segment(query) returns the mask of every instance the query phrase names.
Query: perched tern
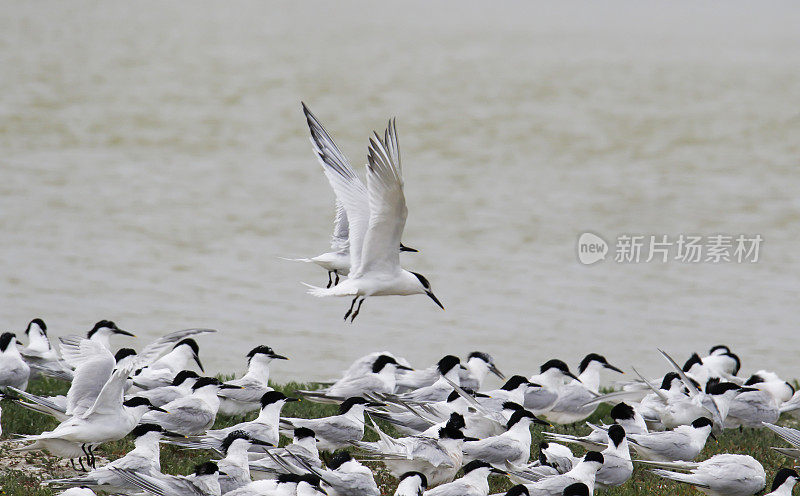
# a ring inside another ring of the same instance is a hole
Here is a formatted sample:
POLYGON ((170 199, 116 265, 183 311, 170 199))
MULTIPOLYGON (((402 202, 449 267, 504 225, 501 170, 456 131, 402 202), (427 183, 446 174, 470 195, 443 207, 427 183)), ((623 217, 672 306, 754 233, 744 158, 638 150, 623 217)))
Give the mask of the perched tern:
POLYGON ((651 470, 655 474, 664 478, 691 485, 700 491, 710 496, 752 496, 766 488, 766 474, 761 464, 751 456, 734 454, 718 454, 702 462, 676 462, 672 463, 658 462, 642 462, 648 465, 662 467, 651 470))
POLYGON ((280 423, 282 430, 290 431, 302 426, 313 431, 318 442, 319 449, 325 451, 332 451, 350 446, 353 441, 361 441, 364 435, 364 419, 365 409, 369 406, 382 406, 381 403, 372 402, 361 397, 351 397, 341 403, 338 415, 327 417, 311 419, 293 418, 281 418, 280 423))
POLYGON ((393 496, 422 496, 428 485, 427 478, 424 474, 417 472, 409 472, 402 474, 399 478, 399 482, 396 490, 393 496))
POLYGON ((499 435, 475 441, 465 442, 463 446, 464 460, 470 461, 479 460, 489 463, 496 467, 505 467, 507 463, 518 465, 526 463, 530 457, 531 441, 531 434, 530 427, 532 423, 549 424, 539 419, 529 411, 519 410, 513 413, 507 425, 507 431, 499 435))
POLYGON ((218 479, 220 475, 226 475, 219 470, 215 462, 206 462, 196 466, 193 474, 188 476, 175 476, 163 474, 145 474, 127 469, 112 468, 112 470, 129 483, 149 493, 159 496, 220 496, 221 492, 218 479))
POLYGON ((680 426, 671 431, 663 431, 640 434, 633 434, 627 435, 631 445, 641 457, 650 460, 671 462, 676 461, 692 461, 698 456, 704 447, 709 436, 716 438, 712 431, 712 421, 705 417, 701 417, 693 421, 690 425, 680 426))
POLYGON ((8 332, 0 334, 0 388, 5 388, 10 386, 21 390, 25 390, 27 386, 30 374, 30 368, 23 358, 18 348, 18 342, 14 333, 8 332))
POLYGON ((800 479, 800 475, 795 470, 786 468, 781 468, 776 474, 771 488, 771 492, 765 496, 791 496, 794 487, 800 479))
POLYGON ((224 382, 228 385, 237 386, 237 388, 221 390, 219 394, 221 401, 219 412, 226 415, 242 415, 259 409, 261 396, 273 389, 268 385, 270 371, 269 364, 274 360, 289 360, 284 356, 276 353, 268 346, 261 345, 254 348, 247 354, 248 362, 248 369, 246 374, 240 378, 224 382))
POLYGON ((505 475, 505 471, 493 467, 492 464, 479 460, 473 460, 463 467, 463 476, 452 482, 440 485, 423 493, 426 496, 487 496, 489 492, 488 477, 491 473, 496 473, 505 475))

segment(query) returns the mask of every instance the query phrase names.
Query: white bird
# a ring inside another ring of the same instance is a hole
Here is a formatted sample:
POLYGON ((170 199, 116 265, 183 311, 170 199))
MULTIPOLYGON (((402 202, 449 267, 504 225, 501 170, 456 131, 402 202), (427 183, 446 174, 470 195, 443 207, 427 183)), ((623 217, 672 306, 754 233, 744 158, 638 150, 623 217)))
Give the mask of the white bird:
POLYGON ((771 488, 771 492, 764 496, 791 496, 794 487, 797 482, 800 481, 800 476, 795 470, 786 468, 781 468, 776 474, 771 488))
POLYGON ((270 391, 263 395, 261 401, 262 408, 257 418, 252 421, 247 421, 221 429, 209 430, 204 434, 184 440, 170 441, 169 443, 189 448, 202 449, 213 449, 220 453, 223 440, 233 431, 243 431, 253 438, 270 443, 277 446, 279 441, 279 419, 281 410, 287 402, 294 402, 299 400, 288 396, 279 391, 270 391))
POLYGON ((67 365, 62 361, 57 352, 51 345, 47 332, 47 326, 41 318, 34 318, 28 324, 24 332, 28 337, 29 343, 20 351, 23 357, 32 369, 32 371, 38 372, 41 370, 63 370, 67 365))
POLYGON ((383 433, 377 426, 373 424, 374 429, 378 433, 380 440, 376 442, 357 442, 352 444, 372 454, 371 458, 382 460, 391 473, 396 477, 408 472, 419 472, 425 475, 429 484, 433 486, 452 481, 464 461, 462 449, 465 440, 477 440, 473 438, 465 438, 461 430, 451 426, 447 426, 440 429, 437 438, 422 436, 414 436, 395 439, 383 433))
POLYGON ((14 333, 6 332, 0 335, 0 389, 8 387, 13 387, 22 390, 26 389, 30 374, 30 368, 23 358, 17 346, 18 342, 14 333))
POLYGON ((304 470, 318 477, 322 480, 324 490, 330 496, 379 496, 380 493, 371 470, 356 460, 346 451, 341 451, 333 456, 325 469, 318 469, 304 463, 298 458, 293 459, 301 464, 300 470, 304 470))
POLYGON ((641 457, 650 460, 671 462, 676 461, 692 461, 698 456, 704 447, 709 436, 716 439, 712 431, 713 424, 708 418, 700 417, 687 426, 680 426, 671 431, 661 431, 642 434, 631 434, 627 436, 631 445, 641 457))
POLYGON ((750 455, 726 454, 718 454, 702 462, 675 462, 671 463, 659 462, 646 462, 647 465, 654 465, 662 468, 651 470, 655 474, 664 478, 691 485, 700 491, 710 496, 751 496, 763 490, 766 486, 766 474, 761 464, 750 455), (663 468, 675 469, 683 472, 668 470, 663 468))
MULTIPOLYGON (((336 211, 333 233, 331 239, 331 247, 332 251, 310 258, 286 259, 292 261, 314 263, 326 270, 329 278, 327 288, 339 284, 340 276, 347 276, 351 270, 350 240, 348 214, 343 203, 338 197, 337 192, 336 211)), ((303 102, 302 106, 311 135, 311 141, 315 154, 332 186, 336 190, 329 168, 331 167, 343 170, 354 180, 360 182, 357 175, 353 170, 349 162, 319 121, 310 111, 303 102)), ((418 250, 407 247, 400 243, 399 251, 417 252, 418 250)), ((366 188, 361 184, 361 189, 366 193, 366 188)), ((370 215, 368 209, 364 215, 370 215)))
POLYGON ((280 418, 281 429, 287 432, 300 427, 311 429, 315 434, 319 449, 325 451, 332 451, 350 446, 352 442, 361 440, 364 435, 364 419, 365 409, 369 406, 381 406, 382 404, 369 401, 361 397, 351 397, 341 403, 338 415, 328 417, 308 419, 298 418, 280 418))
POLYGON ((128 489, 135 488, 114 472, 111 468, 128 469, 140 473, 151 474, 161 472, 159 442, 162 436, 184 437, 181 435, 164 431, 160 426, 153 424, 140 424, 134 428, 130 435, 134 438, 134 449, 122 457, 115 460, 102 467, 93 470, 86 474, 72 478, 48 480, 43 482, 57 488, 62 488, 75 486, 90 487, 112 493, 119 492, 127 492, 128 489))
POLYGON ((132 337, 136 337, 133 333, 119 328, 113 321, 105 320, 99 320, 87 333, 86 338, 76 335, 70 335, 59 338, 61 343, 62 357, 71 365, 73 364, 63 354, 64 346, 70 347, 79 345, 81 340, 86 339, 99 343, 104 347, 109 350, 111 349, 110 340, 111 336, 120 335, 132 337))
POLYGON ((146 390, 169 385, 180 371, 186 368, 190 360, 194 360, 201 372, 205 371, 199 357, 199 346, 195 340, 191 338, 185 338, 175 344, 172 350, 150 364, 134 373, 133 378, 133 383, 135 387, 132 391, 142 389, 146 390))
POLYGON ((775 400, 779 404, 789 401, 795 393, 794 387, 787 382, 781 379, 778 375, 773 372, 763 370, 759 370, 749 378, 743 385, 755 388, 769 393, 775 400))
POLYGON ((56 496, 95 496, 94 491, 87 487, 76 487, 74 488, 70 488, 57 494, 56 496))
POLYGON ((255 445, 268 446, 274 446, 273 444, 252 438, 248 433, 240 430, 234 430, 222 441, 221 450, 225 457, 217 462, 220 470, 225 475, 220 475, 219 479, 220 489, 222 494, 244 486, 251 481, 248 452, 251 446, 255 445))
POLYGON ((126 469, 113 468, 112 470, 129 483, 145 491, 158 496, 220 496, 221 492, 218 477, 225 474, 221 473, 216 463, 212 462, 206 462, 196 466, 193 474, 188 476, 175 476, 163 474, 145 474, 126 469))
MULTIPOLYGON (((534 482, 525 484, 530 496, 561 496, 566 488, 574 484, 579 483, 585 484, 588 488, 590 492, 594 491, 596 474, 602 467, 604 461, 602 453, 594 451, 588 451, 580 462, 575 465, 570 471, 560 475, 556 475, 540 478, 534 482)), ((509 472, 516 475, 516 472, 509 472)))
POLYGON ((388 355, 380 355, 375 360, 370 369, 362 374, 345 376, 328 388, 314 391, 300 390, 296 392, 312 401, 339 403, 350 397, 363 396, 371 394, 386 394, 395 393, 397 370, 412 370, 411 368, 400 364, 392 357, 388 355))
MULTIPOLYGON (((610 412, 610 416, 614 422, 624 428, 626 433, 631 434, 640 434, 647 433, 648 429, 644 419, 635 408, 623 402, 621 402, 613 407, 610 412)), ((577 436, 558 433, 544 432, 545 436, 556 441, 562 442, 579 444, 588 449, 595 449, 604 447, 608 442, 608 438, 607 431, 610 426, 604 425, 597 426, 587 423, 592 428, 592 432, 585 436, 577 436)))
MULTIPOLYGON (((299 458, 312 467, 318 468, 322 467, 314 431, 304 427, 294 429, 292 443, 282 448, 271 450, 269 456, 265 455, 258 459, 251 460, 250 467, 252 477, 256 480, 271 479, 288 472, 285 468, 285 464, 291 464, 294 457, 299 458), (283 459, 284 465, 274 460, 275 457, 283 459)), ((251 458, 255 455, 251 454, 251 458)))
POLYGON ((439 377, 433 384, 416 389, 402 394, 396 397, 405 402, 420 403, 431 403, 446 400, 453 390, 452 383, 460 384, 461 363, 459 358, 453 355, 447 355, 439 360, 436 367, 439 377))
POLYGON ((531 434, 530 427, 533 422, 548 425, 530 412, 525 410, 518 410, 513 413, 507 425, 507 431, 499 435, 475 441, 465 442, 463 446, 464 460, 469 461, 481 460, 496 467, 505 467, 507 463, 518 465, 527 463, 530 456, 531 442, 531 434))
POLYGON ((151 403, 157 406, 161 406, 177 399, 190 395, 194 384, 199 377, 197 373, 191 370, 181 370, 175 377, 170 385, 156 388, 144 391, 138 391, 135 395, 149 399, 151 403))
POLYGON ((492 464, 479 460, 474 460, 463 466, 463 476, 457 479, 452 482, 443 484, 424 492, 424 496, 487 496, 489 492, 488 476, 492 473, 506 474, 505 472, 493 467, 492 464))
POLYGON ((225 415, 243 415, 260 408, 260 400, 264 394, 272 390, 268 384, 270 371, 269 364, 274 360, 289 360, 285 356, 275 353, 273 349, 268 346, 261 345, 254 348, 247 354, 248 362, 248 369, 246 374, 240 378, 224 382, 228 385, 239 386, 235 389, 220 390, 219 395, 221 399, 219 412, 225 415))
POLYGON ((319 486, 321 480, 317 476, 310 474, 299 475, 291 473, 289 474, 281 474, 276 479, 260 480, 253 481, 246 485, 225 494, 225 496, 317 496, 325 494, 319 486))
POLYGON ((214 424, 220 403, 218 393, 221 389, 238 387, 224 385, 217 379, 213 377, 200 377, 192 387, 192 394, 175 400, 164 405, 160 408, 148 413, 143 417, 142 421, 160 425, 167 430, 189 436, 202 434, 214 424))
POLYGON ((365 299, 372 296, 425 294, 443 309, 442 304, 434 294, 428 281, 424 276, 401 268, 399 261, 399 247, 407 215, 395 122, 391 119, 383 139, 375 132, 369 146, 366 189, 351 169, 347 169, 334 162, 324 162, 324 167, 338 199, 343 204, 349 223, 350 272, 347 280, 331 288, 321 288, 308 285, 310 294, 319 297, 333 296, 354 297, 344 319, 351 317, 351 322, 356 318, 365 299))
POLYGON ((401 475, 394 496, 422 496, 428 486, 427 479, 424 474, 417 472, 408 472, 401 475))
POLYGON ((773 449, 788 457, 798 459, 800 460, 800 432, 796 429, 780 426, 768 423, 763 424, 770 429, 782 439, 793 446, 790 448, 781 448, 773 447, 773 449))
POLYGON ((551 359, 541 365, 539 374, 534 375, 529 378, 530 383, 537 386, 526 391, 523 406, 536 414, 542 415, 551 409, 558 400, 560 389, 572 380, 578 380, 577 376, 572 373, 564 362, 558 359, 551 359))
POLYGON ((493 358, 487 353, 475 351, 469 354, 460 375, 460 384, 463 388, 477 391, 481 389, 485 380, 489 373, 496 375, 499 379, 504 380, 505 376, 496 366, 493 358))
POLYGON ((570 383, 558 388, 558 399, 555 403, 544 415, 546 419, 554 423, 563 424, 571 424, 585 419, 596 411, 597 405, 588 405, 586 403, 599 395, 600 370, 607 369, 620 373, 625 373, 618 368, 608 363, 605 357, 595 353, 590 353, 579 363, 579 376, 570 383))
POLYGON ((609 427, 608 432, 608 447, 601 452, 604 460, 602 468, 597 472, 595 482, 598 487, 605 488, 620 486, 631 478, 633 471, 633 465, 631 460, 630 451, 626 437, 626 432, 622 426, 616 424, 609 427))

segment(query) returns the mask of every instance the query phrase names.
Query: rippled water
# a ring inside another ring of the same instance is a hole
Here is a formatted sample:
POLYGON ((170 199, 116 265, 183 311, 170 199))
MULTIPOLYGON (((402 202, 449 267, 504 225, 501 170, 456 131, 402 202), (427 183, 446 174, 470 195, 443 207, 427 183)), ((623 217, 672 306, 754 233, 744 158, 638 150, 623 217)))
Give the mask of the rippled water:
POLYGON ((653 350, 660 345, 680 356, 724 341, 742 355, 747 370, 766 367, 797 378, 798 224, 800 220, 800 9, 796 3, 584 2, 485 4, 459 1, 415 4, 223 2, 4 2, 0 25, 0 287, 3 327, 21 330, 31 317, 42 316, 56 335, 85 330, 102 317, 147 337, 188 326, 210 326, 222 332, 202 342, 202 358, 215 370, 242 369, 245 352, 256 343, 266 343, 293 359, 274 368, 276 378, 325 379, 368 350, 390 349, 423 366, 447 352, 489 351, 506 371, 530 373, 545 359, 558 355, 574 365, 588 350, 605 354, 612 363, 655 371, 664 366, 653 350), (349 300, 318 300, 306 295, 300 281, 324 284, 326 273, 316 267, 279 260, 279 256, 311 256, 326 250, 333 212, 331 191, 312 155, 299 101, 309 103, 356 165, 363 164, 368 133, 396 114, 403 153, 409 215, 404 241, 422 252, 402 258, 406 266, 427 275, 447 309, 444 313, 423 297, 369 299, 354 326, 341 323, 349 300), (588 229, 611 241, 619 234, 761 234, 765 241, 757 264, 578 264, 575 253, 577 236, 588 229))

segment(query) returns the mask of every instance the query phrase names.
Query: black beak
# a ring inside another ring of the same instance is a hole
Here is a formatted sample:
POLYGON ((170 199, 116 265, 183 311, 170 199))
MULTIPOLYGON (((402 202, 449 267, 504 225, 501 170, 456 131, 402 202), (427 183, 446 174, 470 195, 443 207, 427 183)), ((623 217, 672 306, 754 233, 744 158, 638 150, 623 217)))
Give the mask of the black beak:
POLYGON ((268 356, 273 359, 288 360, 290 359, 282 355, 277 354, 273 354, 268 356))
POLYGON ((477 392, 475 392, 473 396, 476 398, 489 398, 492 396, 483 393, 477 392))
POLYGON ((163 430, 162 435, 169 437, 178 438, 186 438, 187 436, 173 432, 169 431, 164 431, 163 430))
POLYGON ((150 410, 160 412, 169 414, 169 411, 166 410, 160 407, 155 406, 151 406, 150 410))
POLYGON ((223 384, 219 386, 221 390, 222 389, 244 389, 244 387, 235 385, 227 384, 223 384))
POLYGON ((506 379, 503 373, 493 364, 489 364, 489 369, 491 373, 495 374, 498 378, 502 379, 506 379))
POLYGON ((400 251, 403 252, 418 252, 418 250, 413 248, 409 247, 406 246, 401 243, 400 246, 400 251))
POLYGON ((622 374, 624 374, 624 371, 610 364, 606 363, 603 366, 606 368, 622 374))
POLYGON ((543 425, 552 426, 552 424, 539 418, 535 416, 533 416, 532 419, 535 424, 539 424, 543 425))
POLYGON ((572 378, 578 381, 579 382, 581 382, 580 379, 571 372, 567 371, 566 374, 567 376, 572 378))
POLYGON ((406 370, 410 371, 415 370, 412 368, 404 365, 398 364, 396 366, 397 369, 402 370, 406 370))
POLYGON ((227 476, 228 474, 224 472, 220 471, 219 470, 218 475, 223 476, 227 476))
POLYGON ((204 370, 204 368, 197 354, 195 354, 194 353, 193 358, 202 372, 206 372, 204 370))
POLYGON ((443 311, 444 309, 444 308, 442 304, 434 294, 430 291, 426 291, 426 293, 443 311))
POLYGON ((508 475, 507 472, 496 468, 493 468, 489 471, 492 473, 502 475, 508 475))
POLYGON ((366 404, 366 405, 370 407, 382 407, 387 405, 385 403, 375 402, 370 402, 366 404))
POLYGON ((251 439, 251 444, 265 446, 270 447, 274 447, 274 445, 273 444, 262 440, 256 439, 251 439))
POLYGON ((132 337, 137 337, 132 333, 124 330, 118 329, 120 328, 115 328, 114 331, 115 334, 119 334, 132 337))
POLYGON ((708 435, 710 435, 710 437, 716 441, 718 441, 718 440, 714 433, 712 432, 708 435))
POLYGON ((478 441, 481 439, 477 438, 464 436, 466 437, 463 438, 465 442, 468 441, 478 441))
POLYGON ((288 397, 284 400, 287 402, 298 402, 302 400, 299 398, 292 397, 288 397))

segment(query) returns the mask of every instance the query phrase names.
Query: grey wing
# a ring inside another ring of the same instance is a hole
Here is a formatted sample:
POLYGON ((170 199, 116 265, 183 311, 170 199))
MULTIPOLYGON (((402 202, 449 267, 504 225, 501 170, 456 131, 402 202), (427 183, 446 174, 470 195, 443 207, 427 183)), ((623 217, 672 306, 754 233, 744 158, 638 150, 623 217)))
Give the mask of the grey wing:
POLYGON ((436 439, 415 436, 411 438, 410 445, 407 445, 408 451, 412 458, 425 460, 435 467, 453 467, 453 461, 447 453, 438 443, 436 439))
POLYGON ((471 496, 476 494, 473 488, 465 484, 459 480, 436 487, 430 490, 425 492, 425 496, 471 496))
POLYGON ((273 390, 263 382, 249 378, 241 378, 231 381, 227 381, 226 384, 239 386, 243 389, 224 389, 219 391, 218 396, 242 402, 259 402, 264 393, 273 390))
POLYGON ((586 407, 584 405, 595 397, 588 389, 581 385, 572 384, 564 387, 558 397, 558 399, 552 409, 556 411, 574 412, 593 411, 596 409, 596 405, 586 407))
POLYGON ((558 396, 557 392, 545 387, 542 388, 530 389, 526 392, 524 399, 524 405, 526 409, 535 410, 543 410, 549 408, 557 402, 558 396))
POLYGON ((66 411, 67 415, 82 415, 92 407, 107 381, 111 377, 115 362, 111 353, 105 355, 99 355, 94 359, 82 361, 75 370, 73 381, 67 394, 66 411))
POLYGON ((631 435, 634 443, 656 453, 663 458, 675 461, 681 460, 690 461, 686 460, 687 456, 687 449, 690 445, 690 441, 685 434, 673 431, 664 431, 645 435, 631 435))
POLYGON ((472 459, 477 459, 485 461, 492 464, 501 464, 505 461, 510 461, 515 459, 522 455, 519 443, 517 443, 505 437, 494 437, 483 440, 464 443, 463 452, 472 459))
MULTIPOLYGON (((370 214, 368 228, 364 238, 361 263, 356 272, 362 274, 370 271, 383 272, 390 272, 399 267, 399 248, 408 212, 403 190, 404 186, 400 165, 387 149, 387 144, 376 134, 370 140, 368 163, 367 185, 370 214)), ((395 133, 393 122, 390 120, 390 132, 395 133)))
POLYGON ((217 331, 213 329, 201 328, 194 328, 176 331, 165 335, 157 339, 145 346, 137 356, 137 360, 138 366, 135 368, 140 368, 155 362, 158 357, 175 343, 187 337, 205 333, 212 333, 217 331))
POLYGON ((363 426, 360 428, 353 423, 339 416, 335 416, 321 419, 310 419, 304 425, 315 432, 316 436, 320 438, 341 441, 348 440, 359 441, 363 436, 363 426))
POLYGON ((580 481, 570 476, 560 475, 546 478, 533 484, 527 485, 526 486, 529 490, 530 496, 560 496, 565 488, 570 485, 580 481))
POLYGON ((331 396, 346 398, 353 396, 359 396, 367 392, 383 392, 383 383, 371 375, 357 377, 351 377, 338 381, 329 389, 328 394, 331 396))

